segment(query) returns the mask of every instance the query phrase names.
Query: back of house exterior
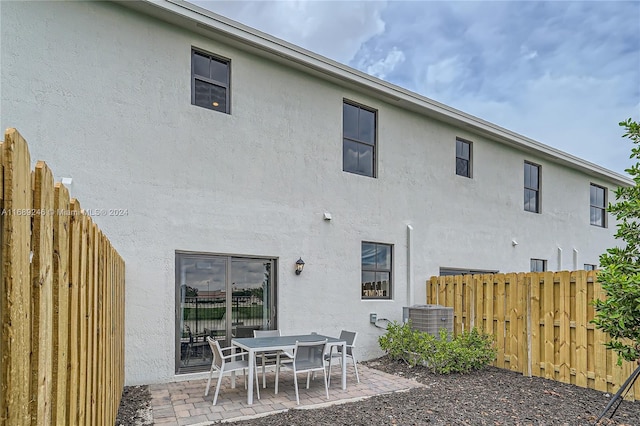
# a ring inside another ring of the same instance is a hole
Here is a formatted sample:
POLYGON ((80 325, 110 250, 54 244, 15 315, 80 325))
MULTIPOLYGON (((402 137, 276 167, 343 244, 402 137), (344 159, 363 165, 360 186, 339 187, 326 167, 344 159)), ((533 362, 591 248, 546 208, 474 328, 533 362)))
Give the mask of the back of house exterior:
POLYGON ((156 2, 1 2, 1 126, 17 128, 29 142, 33 159, 44 159, 59 176, 72 178, 71 195, 80 199, 126 261, 126 381, 128 385, 180 380, 208 369, 210 360, 197 338, 207 334, 227 344, 232 337, 250 335, 255 328, 278 328, 287 334, 315 332, 337 336, 343 328, 358 331, 357 354, 361 360, 382 355, 376 340, 385 331, 370 323, 370 312, 383 319, 402 321, 402 306, 426 303, 425 282, 432 275, 489 271, 571 270, 595 267, 603 250, 614 245, 615 222, 604 210, 617 186, 632 184, 627 178, 188 4, 169 0, 156 2), (295 274, 296 260, 305 261, 301 274, 295 274))

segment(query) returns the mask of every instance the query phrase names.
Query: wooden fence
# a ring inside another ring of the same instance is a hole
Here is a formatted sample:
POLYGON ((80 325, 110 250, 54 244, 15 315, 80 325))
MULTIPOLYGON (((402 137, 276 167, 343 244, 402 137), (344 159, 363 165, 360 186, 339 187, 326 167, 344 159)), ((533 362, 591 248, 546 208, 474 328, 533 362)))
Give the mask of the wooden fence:
MULTIPOLYGON (((595 271, 563 272, 519 273, 432 277, 427 283, 427 303, 454 307, 454 330, 456 334, 475 326, 495 336, 497 349, 495 366, 520 372, 528 376, 538 376, 614 394, 637 367, 633 362, 624 362, 621 367, 617 366, 617 354, 603 346, 609 336, 590 323, 596 313, 590 301, 603 298, 603 293, 597 280, 595 271)), ((640 381, 627 393, 627 399, 640 401, 640 381)))
POLYGON ((15 425, 114 425, 124 384, 124 262, 106 238, 63 185, 54 183, 52 172, 45 163, 39 161, 31 172, 28 144, 15 129, 8 129, 1 147, 0 156, 3 180, 0 192, 1 220, 0 249, 0 314, 2 321, 0 344, 0 424, 15 425))

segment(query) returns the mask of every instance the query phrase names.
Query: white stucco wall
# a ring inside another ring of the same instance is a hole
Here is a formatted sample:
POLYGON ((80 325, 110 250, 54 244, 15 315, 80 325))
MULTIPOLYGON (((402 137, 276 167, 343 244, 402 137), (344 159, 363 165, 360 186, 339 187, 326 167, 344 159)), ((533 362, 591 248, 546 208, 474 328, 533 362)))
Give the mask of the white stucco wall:
POLYGON ((354 90, 350 90, 113 4, 101 2, 3 2, 1 18, 1 128, 15 127, 28 139, 33 159, 45 159, 57 177, 73 177, 70 192, 86 208, 126 208, 128 216, 94 218, 126 261, 126 383, 133 384, 174 381, 175 301, 175 250, 266 256, 278 259, 279 328, 291 333, 314 331, 335 335, 343 328, 357 330, 360 359, 381 355, 376 340, 384 331, 369 324, 369 313, 399 321, 407 298, 407 224, 413 226, 413 303, 425 303, 425 281, 444 267, 528 272, 530 258, 548 259, 549 270, 573 269, 573 249, 579 252, 578 264, 597 263, 600 252, 614 244, 612 227, 605 229, 589 226, 589 182, 613 189, 615 185, 557 165, 547 160, 401 109, 354 90), (374 179, 342 172, 342 104, 344 97, 378 110, 378 177, 374 179), (190 104, 190 50, 192 46, 232 59, 231 116, 197 107, 190 104), (394 244, 393 301, 362 301, 360 295, 361 241, 394 244), (523 161, 542 164, 542 215, 523 212, 523 161), (455 176, 455 136, 473 141, 473 180, 455 176), (302 276, 293 275, 293 264, 300 256, 307 262, 302 276), (332 213, 332 221, 323 221, 324 210, 332 213), (557 265, 558 247, 562 249, 562 265, 557 265))

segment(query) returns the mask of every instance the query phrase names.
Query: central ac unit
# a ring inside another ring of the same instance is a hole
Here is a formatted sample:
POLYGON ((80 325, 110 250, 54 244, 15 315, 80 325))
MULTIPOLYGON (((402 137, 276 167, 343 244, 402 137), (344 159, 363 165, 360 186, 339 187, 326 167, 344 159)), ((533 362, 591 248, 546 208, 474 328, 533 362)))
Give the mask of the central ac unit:
POLYGON ((447 307, 439 305, 414 305, 412 306, 403 308, 403 319, 406 323, 408 319, 411 323, 411 328, 417 330, 433 335, 438 336, 441 329, 446 329, 450 339, 453 332, 454 321, 454 316, 453 307, 447 307))

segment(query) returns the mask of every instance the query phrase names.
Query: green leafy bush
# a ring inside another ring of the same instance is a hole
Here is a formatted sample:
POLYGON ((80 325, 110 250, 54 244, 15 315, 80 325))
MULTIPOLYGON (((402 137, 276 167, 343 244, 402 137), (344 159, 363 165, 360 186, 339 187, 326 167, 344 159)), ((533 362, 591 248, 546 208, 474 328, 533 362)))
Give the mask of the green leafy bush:
POLYGON ((418 365, 426 366, 434 372, 439 374, 462 373, 480 369, 489 364, 495 359, 496 352, 493 342, 493 336, 481 332, 474 328, 470 331, 462 333, 451 340, 449 334, 445 329, 440 330, 439 336, 434 336, 411 328, 410 323, 402 324, 394 321, 388 325, 386 334, 379 337, 379 345, 388 355, 391 359, 404 361, 413 366, 418 365))

